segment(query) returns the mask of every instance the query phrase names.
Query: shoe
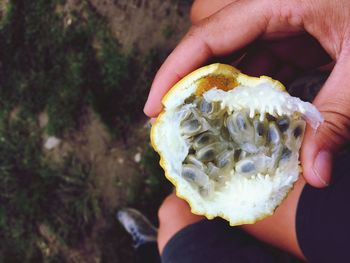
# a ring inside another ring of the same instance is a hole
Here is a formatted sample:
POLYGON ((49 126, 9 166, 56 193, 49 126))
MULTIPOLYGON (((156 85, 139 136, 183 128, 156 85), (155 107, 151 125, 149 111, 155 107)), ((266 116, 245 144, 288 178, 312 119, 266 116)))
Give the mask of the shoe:
POLYGON ((133 244, 134 248, 136 248, 145 243, 150 242, 156 242, 157 238, 157 228, 153 226, 151 222, 143 215, 138 211, 134 209, 130 208, 125 208, 118 211, 116 215, 117 219, 125 229, 131 236, 133 240, 133 244))

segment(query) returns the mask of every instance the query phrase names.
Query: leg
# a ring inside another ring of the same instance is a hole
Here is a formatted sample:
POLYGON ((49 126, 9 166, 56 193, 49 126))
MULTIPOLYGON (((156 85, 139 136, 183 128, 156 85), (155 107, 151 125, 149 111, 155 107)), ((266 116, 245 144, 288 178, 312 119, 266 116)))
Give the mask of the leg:
POLYGON ((197 222, 204 219, 204 217, 195 215, 191 213, 189 205, 183 200, 179 198, 172 192, 163 202, 159 210, 158 215, 159 219, 158 240, 158 247, 161 254, 165 245, 170 239, 176 233, 185 227, 189 225, 197 222))
MULTIPOLYGON (((299 180, 292 191, 273 215, 253 225, 244 225, 240 227, 249 234, 262 241, 289 252, 303 259, 307 259, 313 262, 350 262, 348 248, 350 212, 346 205, 350 200, 350 193, 348 190, 350 183, 350 178, 349 174, 350 166, 350 152, 339 156, 335 161, 334 166, 332 183, 329 187, 322 189, 317 189, 306 185, 302 177, 299 180)), ((158 241, 164 245, 176 232, 188 225, 201 219, 197 216, 191 216, 189 207, 173 195, 162 206, 162 213, 159 214, 160 218, 160 227, 161 231, 158 237, 158 241)), ((238 228, 225 228, 227 229, 218 228, 217 231, 222 231, 223 235, 234 235, 239 234, 238 228)), ((238 243, 230 241, 222 243, 220 239, 216 239, 219 245, 216 249, 220 248, 221 245, 229 243, 233 250, 238 243)), ((267 257, 265 252, 260 249, 258 252, 260 256, 267 257)), ((200 243, 207 240, 207 235, 202 239, 196 241, 200 243)), ((215 237, 215 232, 211 230, 211 235, 215 237)), ((210 249, 214 246, 206 246, 210 249)), ((202 232, 207 232, 205 228, 202 232)))
MULTIPOLYGON (((295 228, 295 220, 297 204, 302 190, 305 184, 304 180, 301 177, 291 192, 281 205, 276 211, 274 215, 252 225, 245 225, 241 228, 258 239, 287 251, 303 259, 304 257, 298 245, 295 228)), ((198 221, 203 220, 203 217, 191 214, 189 205, 174 194, 171 194, 163 203, 159 211, 159 220, 160 224, 158 234, 158 247, 161 254, 165 245, 178 231, 179 231, 185 227, 198 221)))
POLYGON ((223 263, 244 262, 251 263, 255 262, 274 263, 281 262, 277 253, 243 231, 236 227, 230 227, 227 222, 221 219, 205 220, 201 217, 191 214, 189 206, 183 201, 172 194, 165 201, 161 207, 159 213, 160 225, 158 235, 158 241, 161 254, 162 262, 170 262, 174 263, 178 262, 185 263, 206 263, 219 262, 223 263))
POLYGON ((279 248, 292 254, 302 259, 306 259, 305 258, 298 244, 297 236, 296 231, 296 217, 298 201, 305 184, 304 180, 301 176, 295 185, 293 190, 289 193, 287 197, 279 207, 278 207, 273 215, 265 219, 254 224, 246 225, 242 225, 241 228, 256 238, 264 242, 279 248))

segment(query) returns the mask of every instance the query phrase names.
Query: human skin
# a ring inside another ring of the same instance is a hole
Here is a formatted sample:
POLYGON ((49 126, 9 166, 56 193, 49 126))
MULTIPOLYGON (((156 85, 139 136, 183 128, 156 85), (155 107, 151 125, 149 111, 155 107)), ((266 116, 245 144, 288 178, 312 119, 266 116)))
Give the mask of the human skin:
MULTIPOLYGON (((318 187, 323 187, 329 184, 331 176, 331 165, 334 154, 344 142, 348 140, 350 135, 350 95, 348 73, 350 69, 349 50, 349 29, 350 19, 346 13, 350 6, 349 1, 275 1, 255 0, 251 1, 201 0, 193 4, 191 17, 194 24, 187 34, 161 67, 153 83, 149 97, 144 110, 148 116, 155 117, 161 110, 160 100, 170 87, 189 72, 202 65, 210 58, 224 56, 237 52, 249 45, 243 52, 248 52, 237 66, 246 73, 254 75, 266 74, 287 82, 304 71, 327 64, 331 59, 335 61, 335 65, 329 78, 314 102, 323 115, 325 120, 316 133, 307 128, 302 150, 302 161, 304 176, 300 178, 293 190, 272 216, 252 225, 243 225, 243 229, 259 239, 290 252, 299 257, 304 258, 297 241, 295 230, 295 215, 300 194, 305 184, 304 178, 309 184, 318 187), (313 36, 319 43, 308 36, 305 32, 313 36)), ((188 205, 173 194, 165 200, 159 211, 160 225, 158 243, 160 251, 171 237, 182 228, 203 218, 192 214, 188 205)))
MULTIPOLYGON (((198 19, 175 49, 169 56, 159 70, 154 80, 144 111, 149 117, 156 117, 162 109, 161 100, 167 91, 178 81, 190 72, 206 63, 211 58, 225 56, 236 52, 254 42, 254 44, 266 40, 270 41, 271 50, 287 63, 278 66, 280 70, 288 69, 289 64, 302 70, 318 67, 329 62, 309 38, 297 44, 292 45, 301 47, 305 45, 309 47, 306 51, 293 52, 293 48, 284 45, 289 41, 295 41, 295 37, 306 32, 315 38, 334 61, 335 65, 330 76, 313 103, 321 112, 325 119, 324 123, 319 127, 316 133, 311 129, 307 129, 301 153, 301 160, 306 182, 316 187, 324 187, 330 183, 333 156, 350 137, 350 93, 348 75, 350 68, 350 17, 347 12, 350 8, 350 0, 243 0, 227 2, 214 0, 217 10, 208 8, 211 13, 208 17, 193 10, 192 19, 198 19), (282 54, 287 47, 291 49, 282 54), (220 10, 220 2, 224 5, 220 10)), ((270 75, 269 66, 264 65, 265 61, 260 53, 253 56, 247 55, 247 60, 242 63, 242 68, 253 68, 254 61, 261 63, 258 68, 267 68, 267 72, 263 71, 257 72, 270 75)), ((194 8, 200 8, 210 0, 195 1, 194 8)))
MULTIPOLYGON (((239 226, 244 230, 256 238, 264 242, 288 252, 304 260, 305 258, 298 244, 295 228, 295 217, 299 198, 305 183, 304 179, 301 177, 296 183, 293 189, 288 195, 281 205, 278 207, 273 215, 262 220, 254 224, 250 224, 239 226)), ((204 217, 192 214, 189 204, 172 193, 163 202, 158 212, 159 224, 157 243, 161 255, 167 242, 179 231, 189 225, 205 219, 204 217)))

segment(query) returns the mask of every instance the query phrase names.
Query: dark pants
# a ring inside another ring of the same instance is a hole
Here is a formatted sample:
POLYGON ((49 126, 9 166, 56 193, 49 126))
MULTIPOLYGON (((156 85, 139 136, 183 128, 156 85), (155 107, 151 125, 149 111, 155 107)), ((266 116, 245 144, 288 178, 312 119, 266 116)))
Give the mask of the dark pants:
MULTIPOLYGON (((350 153, 340 155, 334 163, 333 180, 329 188, 317 189, 307 185, 303 189, 298 205, 296 219, 296 227, 298 242, 304 254, 309 262, 330 262, 335 263, 350 262, 350 244, 349 240, 350 234, 350 153)), ((298 262, 300 261, 280 252, 263 244, 236 227, 230 227, 226 221, 220 219, 210 220, 204 220, 186 227, 173 236, 166 245, 161 258, 164 263, 197 263, 255 262, 272 262, 276 263, 285 262, 298 262)), ((142 256, 138 262, 158 262, 156 243, 148 246, 149 251, 142 256)))

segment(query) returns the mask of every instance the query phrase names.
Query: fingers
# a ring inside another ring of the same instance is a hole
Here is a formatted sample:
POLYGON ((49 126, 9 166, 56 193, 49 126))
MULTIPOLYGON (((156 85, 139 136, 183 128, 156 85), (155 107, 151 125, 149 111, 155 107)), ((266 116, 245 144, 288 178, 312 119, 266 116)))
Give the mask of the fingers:
POLYGON ((265 3, 269 1, 253 0, 255 1, 240 1, 232 3, 209 18, 203 20, 197 25, 192 27, 188 33, 166 60, 158 72, 154 80, 144 111, 148 116, 153 117, 157 115, 161 110, 161 99, 170 88, 172 86, 183 77, 190 72, 204 64, 210 57, 225 55, 237 50, 251 42, 265 31, 269 16, 271 16, 271 6, 265 3))
POLYGON ((332 161, 334 155, 344 143, 350 139, 350 87, 348 73, 350 70, 350 55, 343 55, 338 60, 331 75, 315 100, 314 103, 321 112, 325 119, 324 123, 320 126, 316 133, 309 128, 306 132, 302 149, 302 160, 304 177, 308 183, 316 187, 323 187, 328 185, 331 181, 332 161))
POLYGON ((239 0, 195 0, 192 6, 190 16, 192 23, 196 23, 203 19, 203 18, 208 17, 224 7, 225 6, 233 2, 237 1, 239 0))

